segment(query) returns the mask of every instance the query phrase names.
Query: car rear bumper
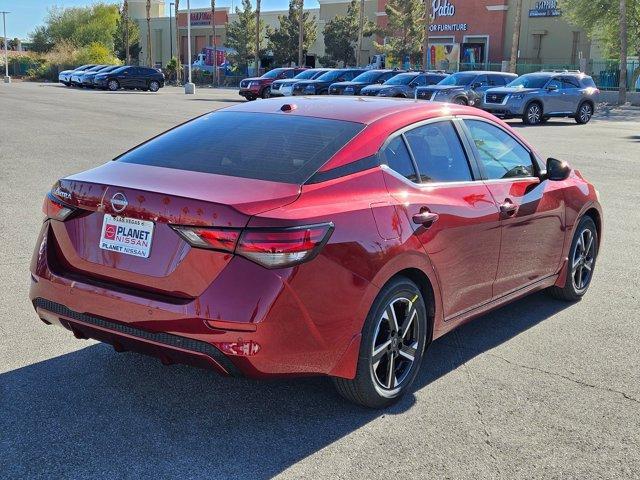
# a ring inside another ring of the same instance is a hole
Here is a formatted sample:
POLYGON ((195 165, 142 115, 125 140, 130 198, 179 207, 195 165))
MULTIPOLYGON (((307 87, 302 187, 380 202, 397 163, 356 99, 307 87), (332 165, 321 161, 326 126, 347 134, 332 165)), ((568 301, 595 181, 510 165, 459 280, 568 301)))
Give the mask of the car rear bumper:
MULTIPOLYGON (((311 302, 327 303, 314 295, 309 297, 309 274, 289 275, 291 270, 277 271, 268 270, 241 257, 233 257, 225 268, 207 288, 195 298, 173 297, 81 274, 66 264, 50 232, 50 226, 45 221, 31 263, 31 282, 29 296, 39 317, 46 323, 59 325, 73 332, 78 338, 91 338, 113 345, 116 351, 130 350, 158 357, 165 363, 182 363, 208 368, 225 375, 261 378, 295 375, 320 375, 334 372, 359 329, 351 320, 353 313, 349 313, 349 321, 341 320, 339 314, 330 321, 332 328, 328 328, 326 313, 302 301, 307 296, 311 302)), ((335 279, 342 277, 345 290, 353 278, 347 272, 330 271, 325 274, 335 279)), ((354 312, 362 300, 363 292, 348 296, 353 305, 345 305, 345 312, 354 312)))

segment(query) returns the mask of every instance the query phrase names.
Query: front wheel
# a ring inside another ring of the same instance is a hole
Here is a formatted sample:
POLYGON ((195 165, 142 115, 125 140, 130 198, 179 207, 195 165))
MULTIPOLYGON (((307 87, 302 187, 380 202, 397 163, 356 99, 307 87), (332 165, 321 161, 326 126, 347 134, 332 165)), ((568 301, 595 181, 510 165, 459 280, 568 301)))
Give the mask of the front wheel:
POLYGON ((270 87, 267 87, 263 89, 261 96, 261 98, 265 99, 270 98, 270 87))
POLYGON ((568 264, 566 270, 565 286, 561 288, 555 286, 548 289, 549 293, 556 298, 567 301, 577 301, 585 294, 590 284, 595 266, 596 257, 598 253, 599 241, 596 226, 591 217, 585 216, 580 220, 574 236, 568 258, 568 264))
POLYGON ((457 105, 467 106, 468 104, 467 100, 461 97, 454 99, 453 103, 457 105))
POLYGON ((421 291, 410 279, 399 277, 386 285, 378 295, 365 321, 363 329, 355 379, 334 378, 334 383, 338 392, 349 401, 369 408, 383 408, 399 400, 409 389, 417 376, 427 340, 428 326, 426 307, 421 291))
POLYGON ((109 90, 112 91, 117 91, 120 87, 119 82, 116 80, 110 80, 107 85, 109 90))
POLYGON ((542 122, 543 114, 541 105, 537 103, 532 103, 528 105, 524 113, 523 122, 527 125, 537 125, 542 122))
POLYGON ((151 92, 156 92, 159 90, 160 86, 159 82, 154 80, 150 82, 148 88, 151 92))
POLYGON ((584 102, 579 106, 578 111, 575 117, 576 123, 581 124, 585 124, 589 122, 593 114, 593 108, 590 103, 584 102))

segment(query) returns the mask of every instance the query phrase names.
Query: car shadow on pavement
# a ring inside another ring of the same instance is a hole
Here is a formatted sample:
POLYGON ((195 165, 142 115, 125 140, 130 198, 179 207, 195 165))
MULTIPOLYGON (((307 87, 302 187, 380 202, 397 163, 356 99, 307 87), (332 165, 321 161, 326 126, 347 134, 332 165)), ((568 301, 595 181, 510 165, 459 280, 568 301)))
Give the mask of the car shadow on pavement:
MULTIPOLYGON (((59 478, 106 476, 118 478, 145 477, 270 478, 382 415, 399 415, 414 405, 416 398, 412 393, 386 411, 367 410, 344 402, 332 391, 330 381, 324 377, 260 382, 243 379, 226 379, 206 371, 182 366, 164 367, 155 359, 130 353, 116 354, 107 345, 97 344, 0 375, 0 470, 5 478, 45 476, 59 478)), ((423 372, 417 379, 416 389, 421 389, 478 355, 507 341, 570 305, 537 294, 484 316, 433 343, 424 360, 423 372)))

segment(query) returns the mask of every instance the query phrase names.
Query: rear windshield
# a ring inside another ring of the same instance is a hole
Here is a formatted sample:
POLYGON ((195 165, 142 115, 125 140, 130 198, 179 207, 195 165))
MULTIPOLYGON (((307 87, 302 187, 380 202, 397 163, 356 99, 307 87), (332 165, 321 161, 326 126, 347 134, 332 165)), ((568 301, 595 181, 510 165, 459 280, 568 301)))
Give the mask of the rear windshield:
POLYGON ((118 157, 116 161, 208 173, 297 184, 302 184, 342 147, 365 127, 359 123, 282 114, 239 112, 213 112, 173 129, 118 157))

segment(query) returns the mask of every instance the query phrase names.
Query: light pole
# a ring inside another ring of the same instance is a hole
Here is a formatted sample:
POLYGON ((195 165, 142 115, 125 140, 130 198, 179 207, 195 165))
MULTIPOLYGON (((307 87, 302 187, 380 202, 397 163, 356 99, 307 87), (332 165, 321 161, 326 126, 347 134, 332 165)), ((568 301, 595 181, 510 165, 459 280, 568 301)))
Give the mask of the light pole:
POLYGON ((5 70, 4 83, 11 83, 11 79, 9 75, 8 68, 8 43, 6 31, 6 14, 11 13, 7 11, 2 11, 3 18, 4 40, 4 50, 5 70))
POLYGON ((187 0, 187 23, 188 53, 188 81, 185 85, 185 94, 195 94, 195 86, 192 82, 192 69, 191 46, 191 19, 190 4, 190 0, 187 0))
POLYGON ((170 59, 174 58, 173 57, 173 36, 172 29, 173 31, 172 22, 172 10, 175 2, 171 2, 170 5, 169 15, 170 19, 170 59))

